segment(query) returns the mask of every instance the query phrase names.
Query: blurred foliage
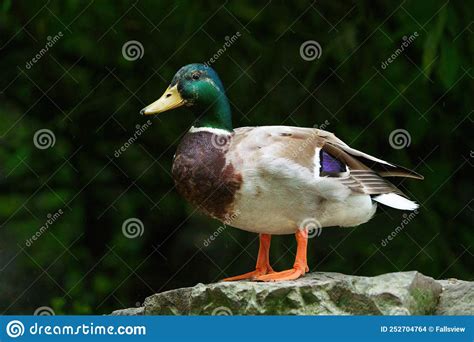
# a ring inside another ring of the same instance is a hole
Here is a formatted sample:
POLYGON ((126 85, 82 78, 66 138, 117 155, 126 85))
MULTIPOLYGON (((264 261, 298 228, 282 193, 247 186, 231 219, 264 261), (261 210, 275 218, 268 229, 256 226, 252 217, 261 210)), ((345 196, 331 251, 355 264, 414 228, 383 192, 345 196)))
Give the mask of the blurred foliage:
MULTIPOLYGON (((243 35, 213 65, 226 85, 233 109, 235 126, 284 124, 310 127, 329 121, 327 128, 352 146, 387 160, 416 169, 427 178, 422 182, 406 180, 400 187, 422 204, 421 212, 384 248, 380 243, 402 222, 402 212, 381 207, 373 220, 356 228, 331 228, 310 242, 309 259, 311 270, 368 275, 416 269, 432 277, 473 279, 472 170, 472 55, 472 5, 468 2, 421 1, 387 2, 328 2, 309 5, 307 1, 277 2, 229 1, 224 5, 211 2, 115 1, 89 2, 74 0, 42 3, 3 1, 0 7, 1 48, 0 155, 0 312, 31 314, 38 306, 50 306, 58 313, 76 314, 101 313, 133 305, 154 292, 209 282, 253 269, 257 250, 256 235, 228 228, 207 247, 202 244, 221 224, 199 214, 176 194, 170 173, 172 157, 180 138, 192 123, 192 116, 184 108, 153 119, 153 125, 117 159, 114 154, 147 119, 137 115, 140 109, 160 96, 177 69, 187 63, 208 61, 223 45, 226 37, 239 31, 243 35), (122 223, 131 216, 141 219, 145 227, 143 236, 128 240, 122 233, 122 223), (307 40, 317 40, 322 46, 322 57, 309 63, 300 57, 299 48, 307 40), (392 150, 387 137, 396 128, 406 129, 412 137, 410 147, 392 150), (56 145, 43 151, 33 145, 33 135, 41 128, 55 132, 56 145), (144 46, 143 58, 131 62, 122 57, 122 45, 136 39, 144 46), (416 31, 420 36, 384 70, 380 64, 392 55, 406 37, 416 31), (24 244, 59 208, 65 213, 29 247, 24 244), (25 66, 60 31, 63 36, 30 69, 25 66)), ((296 245, 292 236, 274 237, 271 255, 277 269, 291 266, 296 245)))

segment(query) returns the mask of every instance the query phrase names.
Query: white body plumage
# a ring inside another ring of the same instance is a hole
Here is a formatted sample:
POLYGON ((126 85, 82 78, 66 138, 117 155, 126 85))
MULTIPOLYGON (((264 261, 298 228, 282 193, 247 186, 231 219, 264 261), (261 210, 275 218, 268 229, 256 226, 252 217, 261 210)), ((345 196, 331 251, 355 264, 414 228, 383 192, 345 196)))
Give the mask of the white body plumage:
POLYGON ((370 171, 352 171, 349 165, 346 170, 335 177, 322 176, 319 157, 321 148, 326 143, 336 146, 352 156, 361 156, 374 162, 390 166, 395 166, 379 159, 350 148, 331 133, 316 129, 281 126, 237 128, 233 134, 210 128, 192 128, 190 132, 207 131, 219 136, 216 140, 224 141, 228 139, 230 143, 226 152, 226 163, 232 165, 242 178, 242 186, 235 194, 232 219, 229 225, 251 232, 273 234, 292 234, 308 221, 320 227, 338 226, 351 227, 367 222, 375 213, 377 206, 374 200, 402 210, 413 210, 417 208, 417 204, 394 192, 389 192, 390 188, 381 177, 370 171), (387 188, 374 196, 374 190, 381 187, 387 188))

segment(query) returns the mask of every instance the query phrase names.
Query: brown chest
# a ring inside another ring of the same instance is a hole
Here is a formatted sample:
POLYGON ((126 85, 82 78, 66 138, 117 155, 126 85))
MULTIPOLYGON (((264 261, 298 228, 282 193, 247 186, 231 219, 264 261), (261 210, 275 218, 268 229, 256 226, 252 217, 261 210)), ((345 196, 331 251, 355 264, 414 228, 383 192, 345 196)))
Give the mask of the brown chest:
POLYGON ((218 136, 209 132, 202 131, 200 132, 190 133, 186 134, 178 147, 174 160, 172 170, 173 177, 179 193, 195 206, 210 216, 223 220, 231 214, 233 210, 233 203, 236 191, 240 188, 242 181, 241 175, 236 172, 232 164, 226 163, 226 154, 231 140, 231 136, 218 136))

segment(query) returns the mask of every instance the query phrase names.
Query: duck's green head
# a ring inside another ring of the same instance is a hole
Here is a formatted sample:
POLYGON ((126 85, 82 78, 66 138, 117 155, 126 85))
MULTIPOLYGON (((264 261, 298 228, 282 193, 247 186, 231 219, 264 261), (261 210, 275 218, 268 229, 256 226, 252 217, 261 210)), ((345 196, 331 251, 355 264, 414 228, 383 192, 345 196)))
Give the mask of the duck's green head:
POLYGON ((206 65, 197 63, 187 65, 178 70, 164 94, 156 101, 141 110, 141 114, 148 115, 161 113, 178 107, 185 106, 189 107, 194 113, 197 119, 196 127, 208 127, 224 129, 231 131, 232 129, 230 106, 226 96, 224 88, 216 72, 210 67, 206 65))

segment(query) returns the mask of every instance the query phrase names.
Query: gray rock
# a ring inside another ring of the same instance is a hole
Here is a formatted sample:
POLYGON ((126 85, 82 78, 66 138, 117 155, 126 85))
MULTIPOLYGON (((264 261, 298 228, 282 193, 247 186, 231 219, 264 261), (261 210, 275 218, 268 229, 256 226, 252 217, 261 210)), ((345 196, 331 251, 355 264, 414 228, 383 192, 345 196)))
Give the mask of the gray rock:
POLYGON ((435 313, 442 288, 438 282, 415 271, 410 272, 391 273, 373 277, 365 277, 346 275, 335 273, 312 273, 295 281, 267 283, 245 281, 229 283, 225 282, 206 285, 200 284, 193 287, 177 289, 153 295, 146 298, 142 308, 115 311, 114 314, 134 314, 136 309, 137 314, 156 315, 319 315, 426 315, 435 313))
POLYGON ((443 291, 440 297, 439 304, 435 314, 440 315, 474 315, 474 282, 470 282, 454 279, 450 279, 448 280, 440 280, 439 283, 443 286, 443 291))
POLYGON ((120 310, 116 310, 111 313, 111 315, 116 316, 133 316, 144 315, 144 307, 140 307, 136 308, 129 308, 120 310))

